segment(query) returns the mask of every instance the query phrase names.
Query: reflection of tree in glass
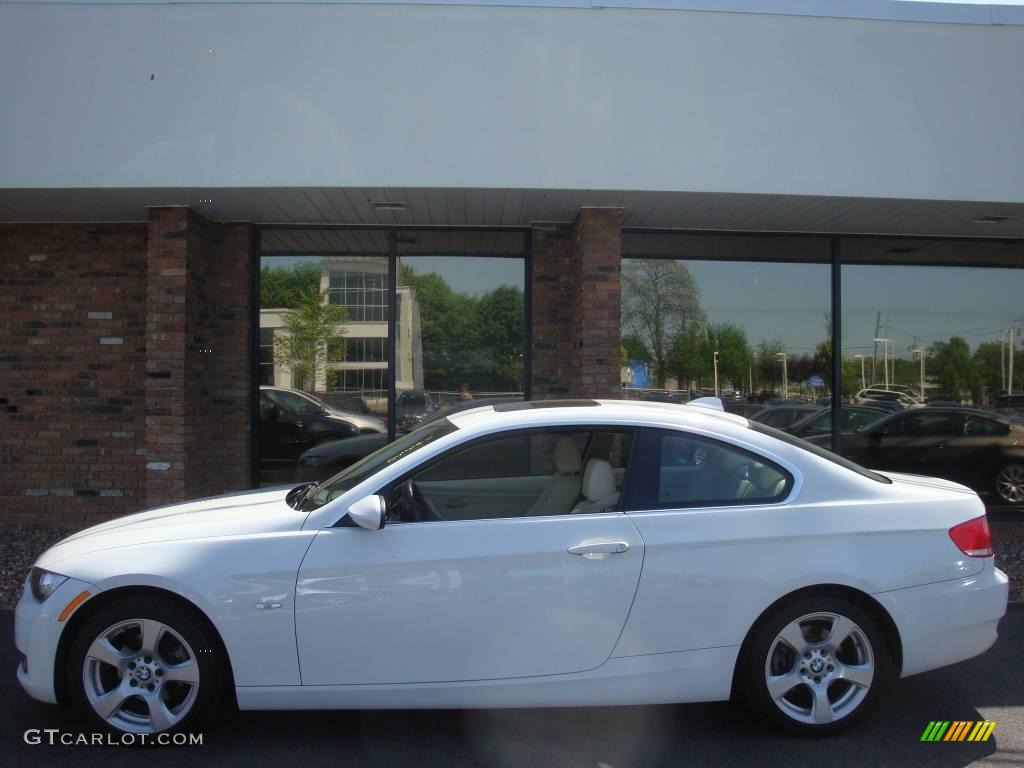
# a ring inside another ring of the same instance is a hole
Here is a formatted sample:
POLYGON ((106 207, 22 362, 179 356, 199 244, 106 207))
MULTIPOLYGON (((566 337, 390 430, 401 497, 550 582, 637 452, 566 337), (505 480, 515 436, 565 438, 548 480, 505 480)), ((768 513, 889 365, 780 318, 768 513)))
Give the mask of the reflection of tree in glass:
POLYGON ((468 383, 473 390, 498 392, 521 391, 523 385, 524 297, 521 288, 506 285, 497 287, 479 296, 474 296, 454 291, 442 275, 433 272, 419 274, 407 263, 401 263, 399 285, 414 287, 419 311, 420 331, 423 354, 424 385, 426 389, 455 391, 462 383, 468 383))
POLYGON ((302 298, 311 289, 315 289, 320 285, 321 271, 319 264, 312 262, 303 262, 286 267, 262 266, 260 277, 260 306, 265 309, 274 308, 297 308, 302 298))
POLYGON ((955 336, 946 341, 935 342, 932 347, 928 365, 930 375, 934 377, 941 392, 953 394, 959 397, 965 397, 971 394, 977 382, 977 373, 975 361, 971 355, 969 345, 963 338, 955 336))
MULTIPOLYGON (((347 319, 343 306, 328 303, 327 292, 312 286, 299 293, 295 311, 282 314, 283 329, 274 336, 274 351, 275 363, 292 370, 296 386, 313 392, 325 370, 330 342, 344 334, 345 330, 341 325, 347 319)), ((339 352, 332 347, 332 359, 337 360, 339 352)))
POLYGON ((622 322, 627 334, 640 340, 649 353, 654 365, 654 378, 658 387, 663 387, 670 370, 670 358, 674 349, 679 353, 675 362, 683 369, 696 361, 687 356, 690 350, 696 350, 692 342, 697 339, 704 320, 704 314, 700 304, 700 291, 694 278, 685 265, 671 260, 629 260, 623 262, 622 285, 622 322))

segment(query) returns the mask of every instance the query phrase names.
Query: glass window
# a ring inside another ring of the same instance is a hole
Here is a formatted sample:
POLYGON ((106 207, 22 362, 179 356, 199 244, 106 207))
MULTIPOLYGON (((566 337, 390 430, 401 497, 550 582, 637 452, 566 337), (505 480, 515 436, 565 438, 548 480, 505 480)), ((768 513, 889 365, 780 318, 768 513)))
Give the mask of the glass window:
POLYGON ((887 434, 918 435, 955 435, 961 433, 961 415, 951 413, 932 413, 923 412, 910 414, 894 421, 887 434))
POLYGON ((714 236, 628 232, 623 234, 622 295, 622 354, 624 361, 623 385, 626 396, 650 399, 674 395, 681 401, 703 395, 720 395, 727 409, 776 400, 814 403, 829 396, 831 386, 830 273, 828 240, 821 238, 714 236))
POLYGON ((638 478, 632 489, 627 508, 638 510, 665 508, 682 508, 780 502, 787 496, 792 485, 792 478, 789 473, 763 457, 728 444, 680 432, 661 430, 644 430, 641 452, 637 465, 638 478))
POLYGON ((964 436, 998 436, 1010 434, 1010 426, 975 414, 966 414, 964 420, 964 436))
POLYGON ((387 504, 395 520, 403 522, 450 521, 617 511, 619 498, 629 456, 630 432, 577 430, 527 430, 482 439, 453 450, 390 490, 387 504))

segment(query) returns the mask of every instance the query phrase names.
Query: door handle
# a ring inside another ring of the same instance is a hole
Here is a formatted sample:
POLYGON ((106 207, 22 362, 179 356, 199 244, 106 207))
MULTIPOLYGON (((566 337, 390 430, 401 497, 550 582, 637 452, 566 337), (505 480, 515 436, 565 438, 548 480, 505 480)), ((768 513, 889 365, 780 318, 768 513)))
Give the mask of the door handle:
POLYGON ((592 559, 598 559, 610 554, 620 554, 628 551, 629 547, 628 543, 620 541, 616 542, 608 541, 600 542, 585 542, 568 548, 568 553, 583 556, 592 559))
POLYGON ((459 509, 465 507, 467 503, 464 499, 452 499, 447 502, 446 506, 450 509, 459 509))

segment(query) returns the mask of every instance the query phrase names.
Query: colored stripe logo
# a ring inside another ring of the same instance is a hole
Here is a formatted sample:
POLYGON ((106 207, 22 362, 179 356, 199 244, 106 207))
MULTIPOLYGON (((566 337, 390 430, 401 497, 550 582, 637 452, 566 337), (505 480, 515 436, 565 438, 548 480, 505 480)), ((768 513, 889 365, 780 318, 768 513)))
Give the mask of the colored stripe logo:
POLYGON ((997 723, 996 721, 930 721, 919 741, 925 742, 950 741, 972 741, 979 742, 988 740, 992 734, 997 723))

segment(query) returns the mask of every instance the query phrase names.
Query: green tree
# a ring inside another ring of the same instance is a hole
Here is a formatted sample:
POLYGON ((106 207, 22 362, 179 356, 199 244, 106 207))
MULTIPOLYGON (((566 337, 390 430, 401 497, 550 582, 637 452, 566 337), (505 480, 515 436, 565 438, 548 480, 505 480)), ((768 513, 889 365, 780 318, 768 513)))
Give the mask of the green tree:
POLYGON ((703 324, 704 315, 700 305, 700 294, 696 281, 685 265, 672 260, 628 260, 623 263, 622 282, 622 318, 625 331, 638 338, 649 352, 654 366, 654 376, 657 386, 664 387, 670 366, 670 355, 679 334, 690 334, 703 324))
POLYGON ((785 351, 784 343, 777 337, 769 339, 762 337, 758 343, 754 353, 755 369, 755 390, 780 389, 782 380, 782 369, 778 354, 785 351))
POLYGON ((482 369, 467 376, 467 380, 495 391, 517 391, 522 387, 524 343, 524 297, 521 288, 510 286, 500 286, 479 297, 475 302, 478 350, 483 356, 482 369))
POLYGON ((1002 343, 998 341, 988 341, 980 344, 973 355, 977 391, 973 401, 977 404, 985 403, 993 404, 1004 388, 1004 367, 1007 363, 1005 356, 1005 349, 1002 343))
POLYGON ((969 345, 963 338, 955 336, 946 341, 935 342, 928 363, 928 371, 936 380, 941 393, 951 393, 959 398, 969 395, 974 391, 977 381, 977 372, 975 360, 971 356, 969 345))
POLYGON ((622 346, 624 350, 625 360, 629 361, 634 360, 645 362, 651 362, 651 357, 650 353, 640 338, 634 334, 625 334, 622 339, 622 346))
POLYGON ((298 308, 310 289, 319 289, 321 273, 320 266, 313 262, 302 262, 286 267, 263 266, 260 275, 260 308, 298 308))
POLYGON ((718 368, 720 385, 728 383, 739 389, 744 389, 748 378, 748 372, 753 360, 753 354, 744 330, 736 324, 729 322, 710 324, 706 327, 702 346, 702 357, 708 360, 705 370, 710 367, 713 375, 713 352, 718 351, 718 368))
MULTIPOLYGON (((326 366, 329 346, 345 332, 342 326, 346 318, 344 308, 328 302, 326 292, 322 292, 316 287, 309 287, 300 295, 295 311, 283 314, 283 331, 274 335, 274 357, 277 364, 291 368, 296 383, 300 388, 312 391, 326 366)), ((332 360, 343 359, 343 354, 332 348, 332 360)))

